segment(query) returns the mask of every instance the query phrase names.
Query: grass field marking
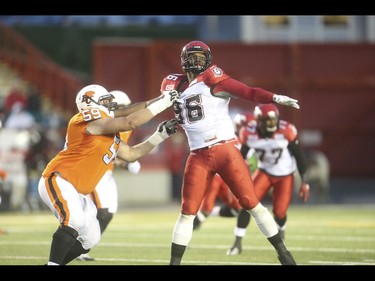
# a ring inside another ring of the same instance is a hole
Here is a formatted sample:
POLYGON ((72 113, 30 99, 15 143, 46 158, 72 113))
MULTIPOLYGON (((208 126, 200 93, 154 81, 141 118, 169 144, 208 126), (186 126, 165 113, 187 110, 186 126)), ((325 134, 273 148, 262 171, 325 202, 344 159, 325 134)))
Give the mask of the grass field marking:
POLYGON ((345 262, 327 261, 310 261, 311 264, 320 265, 324 264, 327 265, 375 265, 375 261, 373 262, 365 262, 367 261, 361 262, 345 262))
MULTIPOLYGON (((139 263, 143 263, 148 264, 153 263, 159 265, 168 265, 169 260, 165 259, 134 259, 112 258, 95 258, 97 262, 110 262, 139 263)), ((187 260, 182 262, 183 264, 200 265, 280 265, 277 263, 261 263, 247 262, 243 262, 235 261, 237 262, 223 261, 224 262, 216 261, 209 261, 187 260)), ((298 264, 301 265, 347 265, 375 265, 375 260, 364 260, 364 262, 347 262, 325 261, 313 260, 308 262, 310 264, 298 264)), ((43 259, 46 257, 28 256, 0 256, 0 259, 11 260, 38 260, 43 259)), ((85 265, 96 265, 89 262, 84 262, 85 265)))
MULTIPOLYGON (((366 249, 334 248, 320 248, 298 247, 288 246, 289 250, 295 252, 321 252, 344 253, 366 253, 375 254, 375 249, 366 249)), ((116 248, 121 247, 128 247, 135 248, 133 247, 146 248, 168 248, 171 246, 169 244, 157 243, 140 243, 128 242, 130 243, 122 242, 101 242, 95 247, 112 247, 116 248)), ((45 246, 50 245, 50 241, 0 241, 0 245, 7 245, 30 246, 45 246)), ((190 249, 208 249, 227 250, 229 246, 227 245, 211 245, 205 244, 195 245, 193 244, 188 247, 187 251, 190 249)), ((243 250, 252 251, 275 251, 271 246, 243 246, 243 250)))
MULTIPOLYGON (((147 264, 154 263, 158 265, 168 265, 170 259, 134 259, 112 258, 97 258, 96 256, 95 261, 98 262, 122 262, 143 263, 147 264)), ((184 260, 182 264, 205 265, 219 265, 217 264, 224 265, 278 265, 278 263, 258 263, 242 262, 238 262, 222 261, 224 262, 216 261, 206 261, 208 260, 203 261, 193 260, 195 261, 189 260, 184 260)), ((34 260, 45 259, 45 257, 19 256, 0 256, 0 259, 11 260, 34 260)), ((98 265, 90 262, 82 262, 82 264, 89 265, 98 265)))

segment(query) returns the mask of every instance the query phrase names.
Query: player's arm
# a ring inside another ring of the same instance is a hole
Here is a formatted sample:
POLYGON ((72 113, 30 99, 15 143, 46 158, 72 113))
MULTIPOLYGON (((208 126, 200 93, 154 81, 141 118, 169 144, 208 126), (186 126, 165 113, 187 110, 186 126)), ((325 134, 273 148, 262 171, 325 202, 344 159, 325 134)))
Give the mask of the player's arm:
POLYGON ((125 117, 131 114, 132 113, 139 111, 147 107, 147 101, 143 102, 140 102, 129 105, 121 108, 114 111, 114 116, 117 117, 125 117))
POLYGON ((132 130, 146 123, 152 119, 155 115, 150 111, 146 108, 141 110, 133 113, 125 117, 112 118, 108 117, 99 119, 92 121, 87 124, 87 132, 93 135, 99 135, 114 134, 119 132, 128 131, 132 130))
POLYGON ((117 154, 117 157, 125 161, 129 162, 133 162, 148 154, 153 148, 162 142, 177 131, 177 122, 174 118, 170 120, 161 122, 154 134, 149 137, 148 139, 143 142, 133 146, 130 146, 125 143, 121 144, 117 154))
POLYGON ((295 140, 289 143, 288 148, 294 157, 295 157, 298 169, 300 175, 302 180, 303 180, 305 174, 307 169, 307 161, 305 156, 299 144, 299 140, 296 138, 295 140))
POLYGON ((299 107, 298 102, 299 101, 283 95, 278 95, 274 93, 270 92, 258 87, 250 87, 244 83, 230 77, 223 80, 218 83, 213 90, 213 93, 224 92, 230 93, 234 97, 236 97, 245 99, 250 100, 256 103, 277 103, 282 105, 291 106, 298 109, 299 107))
POLYGON ((247 159, 247 155, 250 149, 250 147, 246 144, 242 144, 241 147, 240 151, 243 158, 246 159, 247 159))
POLYGON ((91 114, 92 121, 88 123, 87 128, 88 132, 93 135, 97 135, 114 134, 114 133, 132 130, 148 122, 155 116, 171 106, 178 97, 178 91, 172 91, 167 94, 164 94, 158 99, 146 107, 138 111, 134 112, 129 115, 125 117, 111 118, 101 118, 101 114, 98 114, 98 118, 95 119, 94 114, 91 114))
POLYGON ((156 115, 171 106, 173 103, 178 97, 178 93, 175 91, 169 91, 171 92, 161 94, 161 95, 153 99, 149 100, 145 102, 140 102, 118 109, 114 111, 114 117, 125 117, 131 114, 146 108, 152 111, 153 111, 154 115, 156 115), (168 104, 168 100, 169 98, 170 102, 168 104))
POLYGON ((242 127, 241 127, 238 133, 238 137, 240 144, 241 142, 241 146, 240 150, 241 154, 244 159, 247 159, 248 151, 249 153, 250 148, 247 144, 246 139, 247 141, 246 127, 244 126, 242 127))
POLYGON ((310 195, 310 188, 305 179, 305 175, 307 168, 307 161, 305 156, 299 144, 299 140, 296 138, 295 140, 289 143, 288 148, 291 153, 295 158, 296 160, 297 166, 301 179, 301 186, 299 191, 299 195, 303 200, 306 203, 310 195))

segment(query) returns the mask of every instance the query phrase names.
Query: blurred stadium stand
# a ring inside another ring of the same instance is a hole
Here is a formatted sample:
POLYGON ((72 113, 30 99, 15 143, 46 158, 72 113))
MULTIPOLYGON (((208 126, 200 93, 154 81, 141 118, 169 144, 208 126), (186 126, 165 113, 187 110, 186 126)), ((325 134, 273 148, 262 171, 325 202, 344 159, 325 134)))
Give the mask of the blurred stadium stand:
MULTIPOLYGON (((358 122, 358 120, 373 120, 373 107, 375 67, 374 58, 374 17, 354 16, 346 18, 346 24, 328 25, 326 32, 319 27, 315 31, 305 22, 324 24, 321 17, 298 18, 294 17, 288 19, 290 26, 286 28, 282 18, 274 30, 272 19, 265 19, 260 16, 242 18, 211 16, 33 16, 0 16, 0 69, 6 69, 0 73, 18 78, 11 79, 7 76, 0 79, 1 97, 14 85, 35 88, 46 100, 53 101, 53 105, 63 109, 68 117, 76 111, 74 100, 75 94, 87 81, 67 67, 57 61, 54 56, 41 51, 41 45, 32 43, 17 31, 17 27, 39 25, 74 27, 79 26, 113 25, 164 25, 169 26, 178 23, 182 25, 200 25, 198 39, 208 42, 211 48, 215 48, 214 58, 225 70, 249 84, 256 84, 267 89, 284 91, 293 95, 299 95, 299 90, 309 95, 301 95, 302 103, 309 104, 302 113, 281 109, 287 118, 296 123, 299 128, 306 129, 320 122, 327 141, 326 146, 322 146, 334 165, 332 170, 335 176, 331 181, 331 203, 375 203, 375 171, 371 163, 375 156, 373 143, 374 131, 373 122, 358 122), (245 23, 261 31, 254 35, 250 29, 246 36, 232 32, 245 23), (340 44, 324 44, 325 39, 336 29, 338 36, 333 36, 340 44), (228 56, 229 50, 237 50, 236 54, 244 53, 239 63, 233 63, 234 56, 228 56), (255 53, 245 54, 244 46, 252 40, 258 44, 250 44, 252 48, 258 48, 255 53), (343 65, 331 70, 328 62, 332 58, 343 65), (353 94, 359 95, 363 106, 353 106, 353 94), (307 79, 297 81, 301 70, 305 71, 307 79), (313 34, 309 40, 317 45, 306 42, 307 38, 300 38, 303 34, 313 34), (242 62, 250 59, 255 62, 240 66, 242 62), (316 49, 323 51, 323 57, 316 54, 316 49), (338 53, 344 55, 342 60, 335 57, 338 53), (294 28, 298 23, 307 29, 294 28), (337 166, 342 170, 336 178, 337 166), (351 49, 356 49, 355 56, 351 55, 351 49), (299 37, 304 44, 297 44, 299 37), (282 42, 275 44, 279 37, 282 42), (307 55, 301 58, 304 50, 307 55), (335 104, 338 99, 342 105, 335 104), (269 56, 267 52, 272 52, 273 56, 269 56), (248 42, 242 45, 241 40, 248 42)), ((102 37, 86 43, 93 49, 84 49, 85 53, 95 53, 89 59, 93 61, 91 70, 93 74, 92 81, 103 83, 108 88, 118 88, 133 87, 131 91, 135 101, 157 95, 161 76, 172 71, 180 71, 178 57, 181 45, 191 38, 180 38, 172 41, 119 38, 106 38, 102 37), (125 67, 116 73, 128 73, 124 61, 128 58, 136 58, 138 62, 132 64, 131 75, 126 77, 120 76, 115 80, 110 70, 119 67, 125 67), (139 79, 139 75, 147 75, 147 83, 139 79), (126 51, 121 56, 117 55, 121 48, 126 51), (142 81, 141 88, 137 88, 138 81, 142 81)), ((161 155, 167 152, 168 147, 162 145, 159 150, 145 159, 153 170, 158 163, 165 168, 165 163, 160 163, 161 155)), ((134 140, 139 141, 153 130, 159 120, 155 120, 134 134, 134 140)), ((166 175, 162 172, 164 185, 169 184, 166 175)), ((68 39, 64 48, 76 41, 68 39)), ((168 194, 159 200, 167 200, 168 194)), ((167 190, 163 189, 159 192, 164 194, 167 190)))

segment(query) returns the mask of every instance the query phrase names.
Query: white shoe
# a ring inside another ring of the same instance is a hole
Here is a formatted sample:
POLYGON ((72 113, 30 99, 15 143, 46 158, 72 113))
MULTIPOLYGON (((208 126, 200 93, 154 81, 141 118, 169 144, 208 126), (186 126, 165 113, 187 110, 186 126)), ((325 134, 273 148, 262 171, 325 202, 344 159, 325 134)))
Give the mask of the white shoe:
POLYGON ((83 261, 95 261, 95 259, 91 257, 87 254, 82 254, 76 258, 76 260, 83 261))
POLYGON ((234 246, 233 247, 227 250, 226 255, 231 255, 229 256, 238 255, 242 252, 242 249, 240 247, 234 246))

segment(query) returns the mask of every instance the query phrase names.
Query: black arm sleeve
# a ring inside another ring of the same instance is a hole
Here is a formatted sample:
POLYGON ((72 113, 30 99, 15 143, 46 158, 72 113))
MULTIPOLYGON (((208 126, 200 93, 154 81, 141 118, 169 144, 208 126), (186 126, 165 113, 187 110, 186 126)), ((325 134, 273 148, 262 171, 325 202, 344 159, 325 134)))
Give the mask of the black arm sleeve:
POLYGON ((246 157, 250 149, 250 147, 248 145, 244 144, 242 144, 241 147, 240 151, 242 156, 243 156, 244 159, 246 159, 246 157))
POLYGON ((300 175, 302 180, 303 180, 303 177, 307 169, 307 162, 306 157, 303 152, 299 144, 298 138, 292 142, 289 143, 288 148, 292 155, 295 157, 298 169, 300 175))

